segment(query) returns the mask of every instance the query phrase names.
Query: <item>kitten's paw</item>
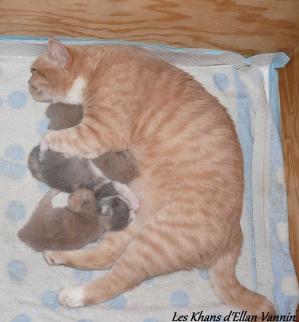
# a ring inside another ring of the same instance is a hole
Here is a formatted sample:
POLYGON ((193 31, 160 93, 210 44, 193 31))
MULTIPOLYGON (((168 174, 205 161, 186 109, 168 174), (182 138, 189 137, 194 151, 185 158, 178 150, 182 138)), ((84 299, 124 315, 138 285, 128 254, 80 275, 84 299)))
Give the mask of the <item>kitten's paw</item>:
POLYGON ((132 196, 130 200, 131 205, 133 210, 134 210, 134 212, 138 210, 140 205, 139 206, 139 201, 135 195, 133 193, 132 196))
POLYGON ((46 262, 50 265, 62 265, 66 263, 65 258, 64 252, 62 251, 44 251, 43 254, 43 256, 46 262))
POLYGON ((59 301, 63 306, 68 307, 74 308, 77 307, 84 306, 84 294, 83 287, 79 286, 80 287, 65 287, 59 294, 59 301))
POLYGON ((43 156, 43 152, 47 151, 49 149, 49 145, 48 141, 44 138, 42 138, 40 142, 39 149, 40 147, 40 156, 43 156))
POLYGON ((47 133, 42 140, 43 141, 47 142, 48 148, 49 149, 56 152, 68 152, 61 149, 62 147, 62 142, 59 131, 52 131, 54 132, 47 133))
POLYGON ((134 210, 132 208, 130 211, 130 221, 134 220, 136 216, 136 214, 134 210))

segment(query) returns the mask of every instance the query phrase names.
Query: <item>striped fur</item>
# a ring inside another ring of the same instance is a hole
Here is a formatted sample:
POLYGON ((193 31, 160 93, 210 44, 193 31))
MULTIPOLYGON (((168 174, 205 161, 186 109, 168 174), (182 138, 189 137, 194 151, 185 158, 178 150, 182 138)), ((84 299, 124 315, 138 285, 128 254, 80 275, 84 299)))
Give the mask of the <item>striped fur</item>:
POLYGON ((84 116, 81 124, 73 128, 48 134, 46 138, 51 149, 75 155, 94 157, 109 151, 130 149, 136 158, 140 174, 129 186, 140 200, 140 209, 134 221, 126 229, 109 235, 93 249, 51 253, 51 262, 87 269, 101 269, 111 267, 107 275, 77 289, 65 289, 60 295, 60 302, 68 306, 78 306, 106 301, 138 285, 145 279, 183 269, 190 269, 194 267, 209 268, 213 288, 225 303, 241 308, 258 315, 263 311, 274 311, 273 305, 265 298, 242 287, 235 275, 235 266, 242 243, 242 234, 240 224, 243 190, 243 167, 241 150, 233 123, 225 110, 217 100, 209 94, 189 75, 142 49, 122 46, 66 47, 52 40, 49 44, 49 53, 42 56, 33 64, 34 69, 30 85, 38 88, 37 82, 47 83, 40 93, 47 99, 66 98, 77 78, 84 79, 85 88, 81 102, 84 106, 84 116), (64 57, 61 61, 51 52, 56 50, 64 57), (41 80, 42 75, 47 79, 41 80))

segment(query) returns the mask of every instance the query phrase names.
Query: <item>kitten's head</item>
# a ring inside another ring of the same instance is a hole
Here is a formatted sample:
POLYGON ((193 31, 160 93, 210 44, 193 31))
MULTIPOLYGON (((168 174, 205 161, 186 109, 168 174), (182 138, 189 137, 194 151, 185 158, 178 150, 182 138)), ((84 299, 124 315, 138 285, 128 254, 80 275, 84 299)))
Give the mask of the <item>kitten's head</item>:
POLYGON ((93 191, 86 189, 79 189, 70 194, 68 198, 68 204, 71 210, 76 213, 81 213, 81 215, 91 219, 94 218, 92 217, 97 218, 97 205, 94 193, 93 191))
POLYGON ((97 208, 100 222, 104 225, 106 231, 115 231, 123 229, 128 225, 135 216, 135 212, 131 209, 129 201, 120 195, 114 195, 112 196, 108 196, 100 199, 96 197, 97 204, 97 208))
POLYGON ((74 48, 68 47, 58 41, 50 39, 48 42, 48 51, 37 58, 33 63, 31 67, 31 76, 28 82, 30 92, 35 100, 45 102, 51 102, 56 101, 71 104, 81 104, 85 83, 80 75, 81 67, 80 57, 74 48))

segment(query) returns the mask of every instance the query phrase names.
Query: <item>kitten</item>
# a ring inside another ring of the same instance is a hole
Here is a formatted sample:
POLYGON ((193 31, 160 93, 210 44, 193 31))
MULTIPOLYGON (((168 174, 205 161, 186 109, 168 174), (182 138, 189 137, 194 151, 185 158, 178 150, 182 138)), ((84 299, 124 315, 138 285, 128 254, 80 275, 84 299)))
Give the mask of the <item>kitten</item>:
MULTIPOLYGON (((107 177, 114 181, 118 181, 122 183, 127 183, 131 181, 138 176, 138 171, 135 159, 133 155, 130 151, 126 150, 127 151, 112 152, 108 152, 92 161, 103 173, 107 177)), ((83 111, 82 106, 78 105, 69 105, 58 103, 49 105, 46 111, 46 114, 49 119, 48 130, 56 130, 65 129, 79 124, 83 116, 83 111)))
POLYGON ((109 201, 102 198, 100 202, 97 202, 94 194, 91 190, 81 189, 70 194, 67 207, 63 207, 52 208, 52 199, 59 191, 55 190, 51 190, 42 198, 30 219, 22 229, 18 233, 18 237, 26 244, 38 252, 46 250, 71 250, 80 248, 90 243, 98 240, 106 231, 110 231, 122 229, 126 227, 132 219, 133 213, 128 212, 127 206, 119 196, 109 197, 109 201))
POLYGON ((140 208, 135 220, 124 230, 108 235, 94 249, 63 252, 48 252, 45 257, 50 263, 69 265, 84 269, 111 268, 107 275, 82 286, 66 288, 58 296, 63 305, 73 307, 104 302, 136 286, 149 277, 195 267, 208 268, 212 286, 217 294, 226 304, 246 310, 251 314, 274 311, 273 305, 264 297, 243 287, 235 276, 235 266, 240 253, 243 236, 240 225, 243 193, 243 166, 241 150, 233 123, 223 106, 189 75, 143 49, 127 46, 66 46, 51 39, 48 43, 48 52, 42 55, 33 63, 29 87, 32 96, 39 101, 58 101, 71 104, 83 104, 84 114, 81 123, 75 127, 47 134, 41 143, 42 148, 74 155, 93 158, 110 151, 131 150, 135 156, 140 174, 130 185, 140 201, 140 208))
MULTIPOLYGON (((138 208, 138 200, 130 189, 124 184, 118 182, 114 182, 105 177, 101 172, 92 162, 92 161, 85 158, 75 157, 66 158, 63 154, 51 151, 47 151, 41 152, 38 145, 32 149, 29 155, 28 162, 28 166, 33 176, 38 180, 45 183, 52 188, 69 193, 71 193, 79 189, 86 188, 94 191, 96 196, 97 203, 102 205, 103 201, 100 199, 109 197, 122 196, 126 198, 119 198, 119 203, 123 203, 122 207, 124 212, 123 216, 128 216, 132 207, 135 212, 138 208), (103 194, 102 191, 110 192, 108 193, 103 194)), ((113 202, 106 199, 107 203, 113 202)))

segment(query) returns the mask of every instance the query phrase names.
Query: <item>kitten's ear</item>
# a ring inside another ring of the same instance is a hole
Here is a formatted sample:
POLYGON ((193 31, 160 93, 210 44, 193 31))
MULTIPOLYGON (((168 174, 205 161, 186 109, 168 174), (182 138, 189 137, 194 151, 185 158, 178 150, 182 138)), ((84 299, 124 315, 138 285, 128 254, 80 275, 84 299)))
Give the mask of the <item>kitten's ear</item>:
POLYGON ((62 43, 53 39, 49 39, 48 42, 48 51, 50 59, 54 60, 61 68, 67 67, 70 64, 71 60, 71 56, 66 46, 62 43))

